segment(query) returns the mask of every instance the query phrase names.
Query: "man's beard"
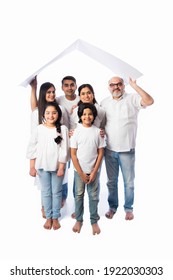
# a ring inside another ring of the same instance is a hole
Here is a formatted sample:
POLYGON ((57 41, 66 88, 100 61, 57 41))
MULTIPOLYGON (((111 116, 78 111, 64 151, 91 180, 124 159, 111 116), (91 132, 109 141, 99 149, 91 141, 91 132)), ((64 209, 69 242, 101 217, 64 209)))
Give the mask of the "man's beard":
POLYGON ((120 92, 113 92, 112 95, 113 97, 117 97, 118 98, 122 96, 124 92, 118 91, 120 92))

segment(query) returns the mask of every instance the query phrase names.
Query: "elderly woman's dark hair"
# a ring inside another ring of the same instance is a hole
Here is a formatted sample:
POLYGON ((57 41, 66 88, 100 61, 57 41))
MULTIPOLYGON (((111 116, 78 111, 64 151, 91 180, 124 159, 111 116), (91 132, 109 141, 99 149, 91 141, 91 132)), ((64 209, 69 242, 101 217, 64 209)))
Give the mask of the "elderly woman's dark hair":
MULTIPOLYGON (((61 134, 61 123, 60 123, 62 115, 62 112, 59 106, 56 101, 52 101, 54 102, 47 102, 45 105, 43 112, 42 119, 42 123, 44 123, 44 118, 45 110, 48 108, 46 107, 53 106, 58 113, 58 118, 55 123, 56 129, 58 133, 58 134, 61 134)), ((57 144, 60 144, 61 140, 62 142, 62 137, 59 135, 58 136, 54 139, 57 144)))
POLYGON ((94 104, 88 103, 81 103, 78 107, 78 113, 79 121, 77 122, 81 123, 82 122, 81 117, 83 115, 83 111, 86 109, 90 109, 92 111, 94 118, 92 124, 93 124, 95 119, 97 115, 97 110, 94 104))

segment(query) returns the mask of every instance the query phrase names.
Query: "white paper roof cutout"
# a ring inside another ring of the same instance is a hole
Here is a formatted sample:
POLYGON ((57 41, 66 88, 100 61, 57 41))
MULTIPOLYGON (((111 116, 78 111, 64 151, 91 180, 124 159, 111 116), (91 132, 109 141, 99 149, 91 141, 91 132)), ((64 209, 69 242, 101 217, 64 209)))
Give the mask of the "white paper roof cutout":
POLYGON ((120 59, 109 53, 84 41, 80 39, 78 39, 72 44, 54 58, 39 69, 36 71, 21 83, 20 86, 24 86, 25 87, 31 82, 33 78, 37 75, 44 69, 63 57, 64 56, 65 56, 69 53, 75 50, 77 50, 88 56, 94 60, 100 63, 111 70, 111 71, 117 75, 118 75, 123 78, 126 84, 127 84, 130 76, 132 79, 136 79, 143 75, 136 69, 120 59))

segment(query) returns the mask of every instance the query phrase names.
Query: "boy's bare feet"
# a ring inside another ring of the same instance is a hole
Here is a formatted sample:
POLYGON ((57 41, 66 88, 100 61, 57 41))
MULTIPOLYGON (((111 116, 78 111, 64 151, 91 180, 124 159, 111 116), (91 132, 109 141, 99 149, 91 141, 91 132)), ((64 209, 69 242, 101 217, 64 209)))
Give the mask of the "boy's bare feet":
POLYGON ((58 220, 59 219, 54 219, 52 220, 53 222, 52 221, 53 228, 54 230, 58 230, 61 226, 58 220))
POLYGON ((114 215, 116 212, 115 212, 111 210, 109 210, 105 215, 108 219, 112 219, 114 215))
POLYGON ((46 229, 49 229, 49 231, 52 227, 52 219, 47 219, 44 225, 45 230, 46 229))
POLYGON ((76 217, 76 216, 74 211, 71 215, 71 218, 75 219, 76 217))
POLYGON ((42 217, 46 219, 44 208, 42 205, 41 211, 42 213, 42 217))
POLYGON ((93 224, 92 225, 93 235, 98 234, 100 234, 101 231, 97 223, 93 224))
POLYGON ((78 221, 77 220, 73 228, 71 229, 75 232, 80 233, 82 225, 82 222, 78 221))
POLYGON ((126 212, 125 220, 126 218, 126 220, 130 220, 134 219, 134 217, 133 212, 126 212))

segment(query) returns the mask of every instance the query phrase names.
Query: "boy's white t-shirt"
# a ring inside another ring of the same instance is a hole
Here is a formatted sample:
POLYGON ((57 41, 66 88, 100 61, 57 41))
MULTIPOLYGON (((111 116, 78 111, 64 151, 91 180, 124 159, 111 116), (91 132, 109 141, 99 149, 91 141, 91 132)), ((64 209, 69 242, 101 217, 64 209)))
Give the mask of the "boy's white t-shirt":
POLYGON ((98 149, 101 148, 105 147, 105 140, 104 138, 100 136, 100 129, 93 125, 90 127, 85 127, 81 124, 78 124, 77 128, 74 131, 73 136, 71 136, 70 141, 70 147, 73 148, 77 149, 77 156, 79 163, 80 166, 84 173, 86 173, 90 174, 95 164, 98 154, 98 149))

